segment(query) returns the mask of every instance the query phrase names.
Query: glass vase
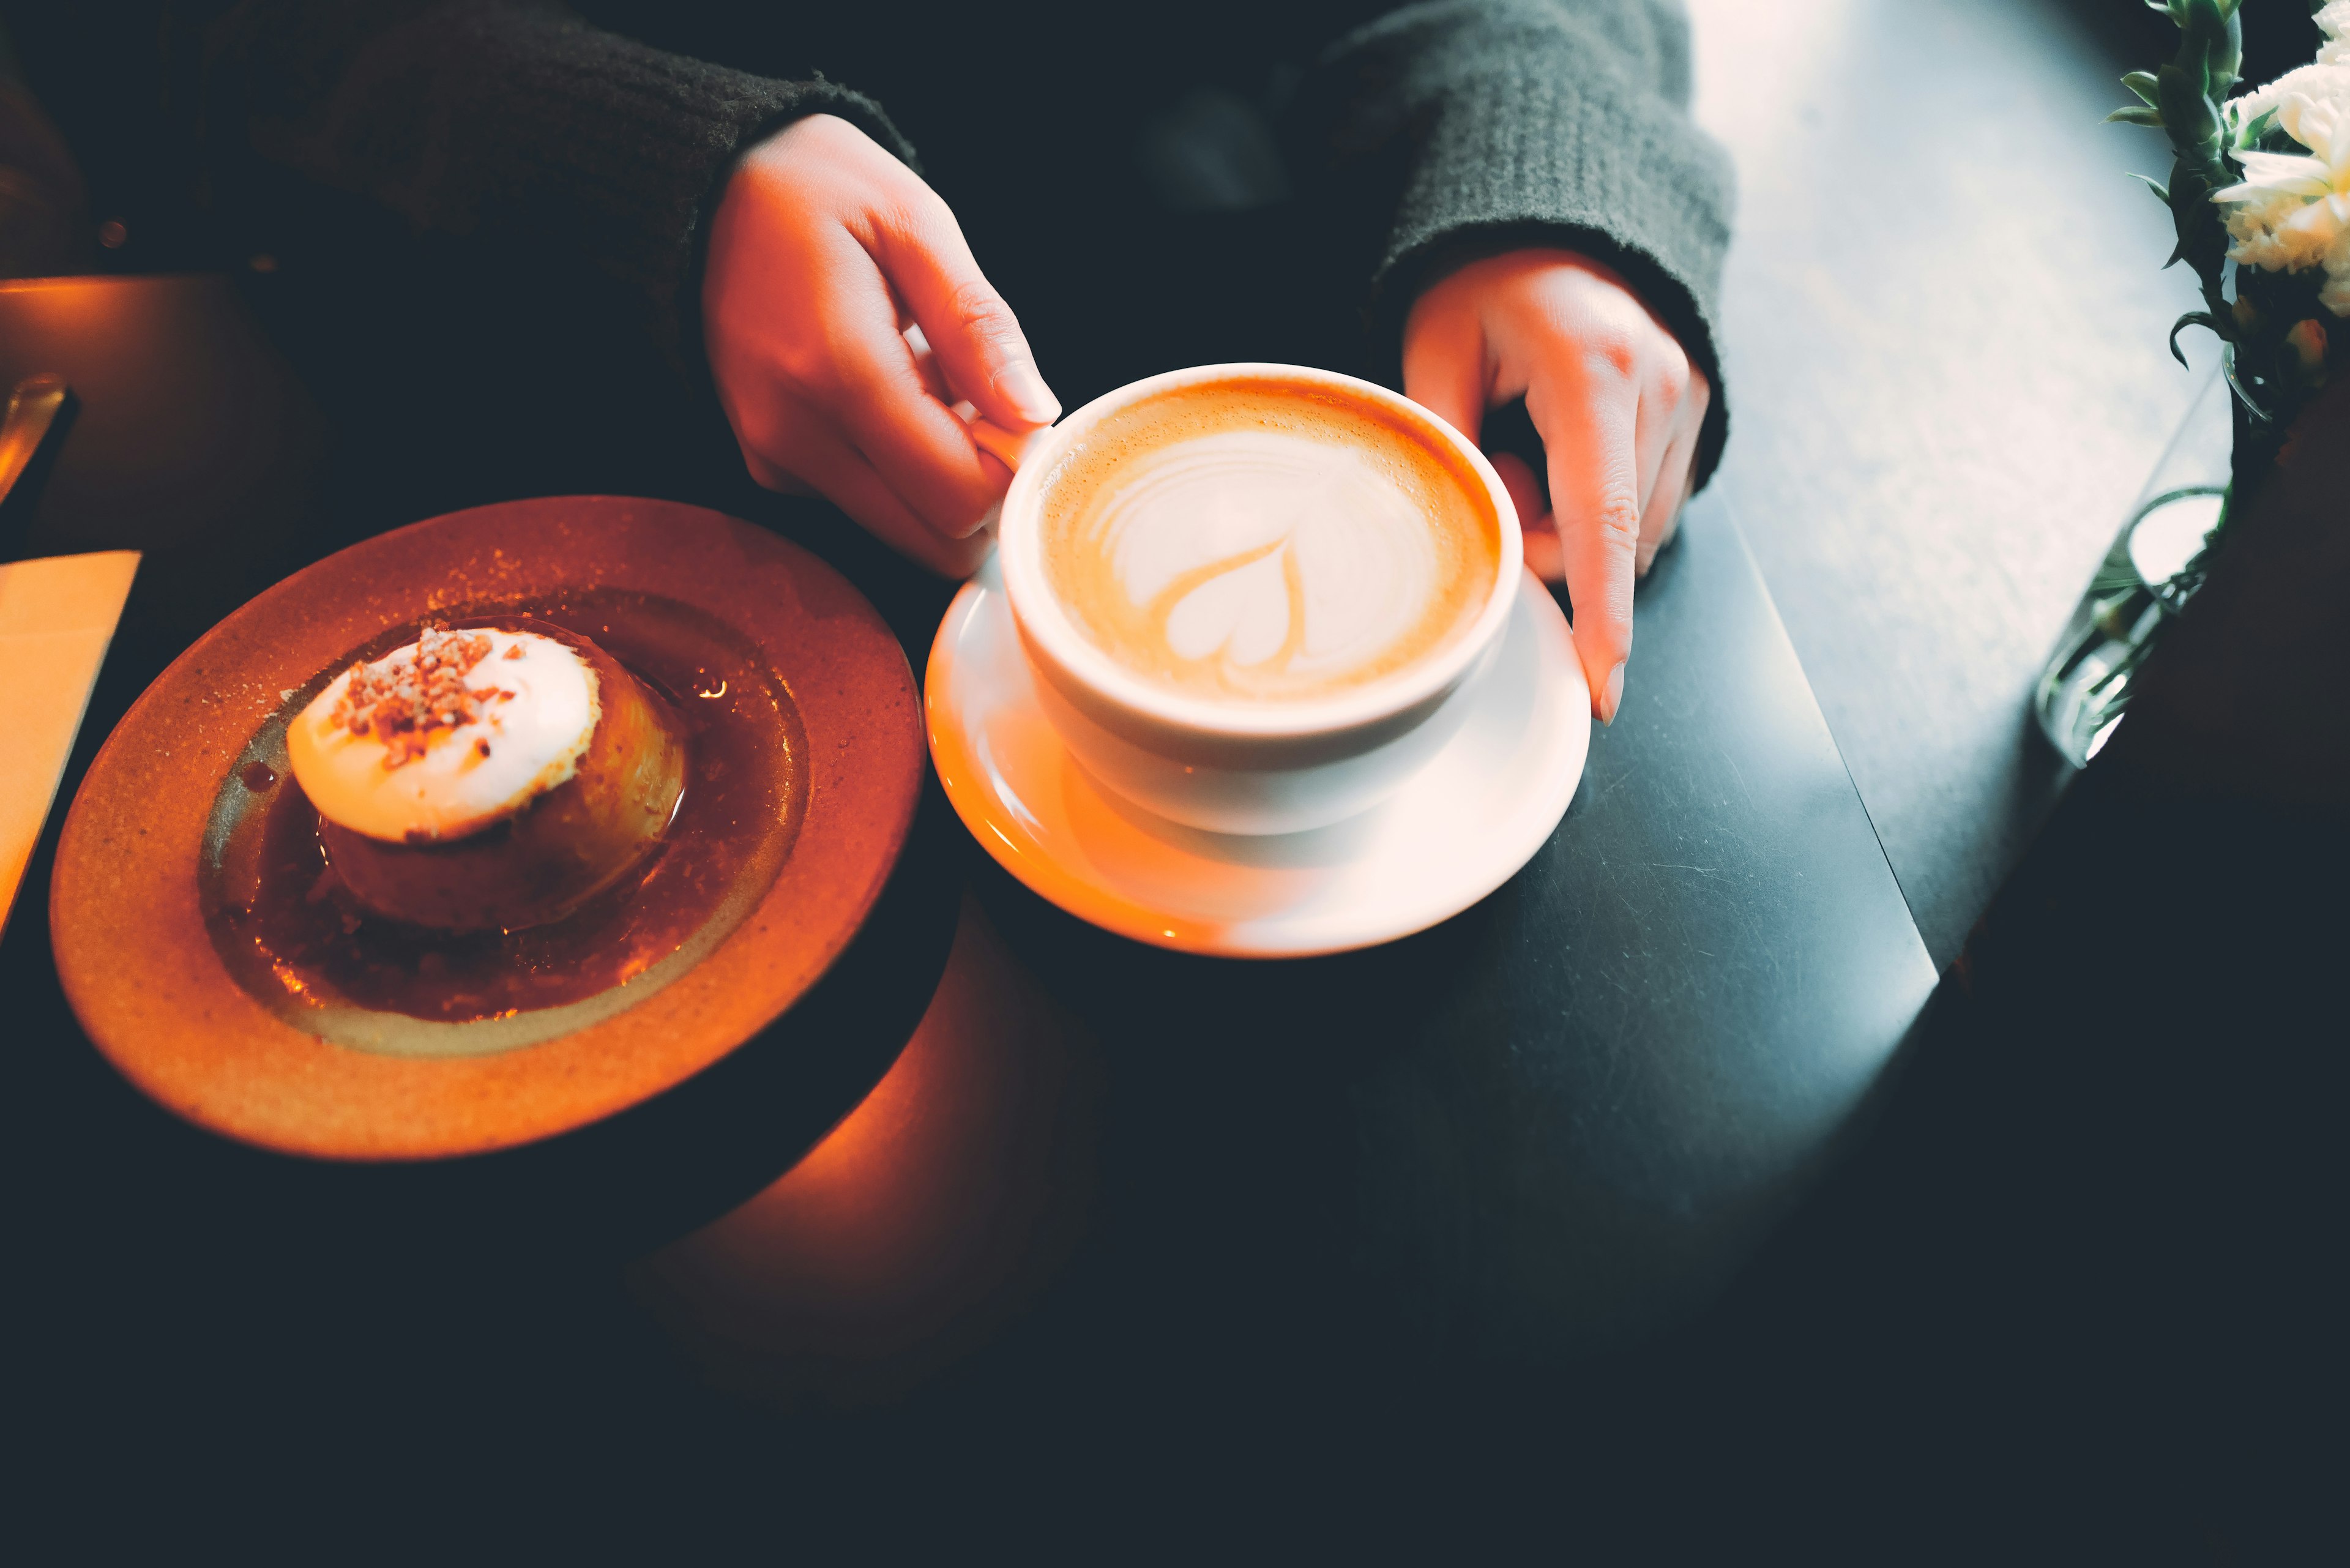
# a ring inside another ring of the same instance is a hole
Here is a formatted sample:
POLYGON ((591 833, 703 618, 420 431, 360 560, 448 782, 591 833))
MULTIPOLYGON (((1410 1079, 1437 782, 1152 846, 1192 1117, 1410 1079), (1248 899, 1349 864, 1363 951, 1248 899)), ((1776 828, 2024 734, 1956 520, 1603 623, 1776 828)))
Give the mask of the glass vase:
POLYGON ((2034 694, 2035 717, 2049 742, 2074 767, 2084 766, 2105 744, 2126 711, 2132 680, 2165 624, 2186 603, 2197 578, 2187 571, 2223 514, 2228 495, 2232 434, 2229 389, 2216 369, 2207 380, 2077 605, 2039 675, 2034 694))

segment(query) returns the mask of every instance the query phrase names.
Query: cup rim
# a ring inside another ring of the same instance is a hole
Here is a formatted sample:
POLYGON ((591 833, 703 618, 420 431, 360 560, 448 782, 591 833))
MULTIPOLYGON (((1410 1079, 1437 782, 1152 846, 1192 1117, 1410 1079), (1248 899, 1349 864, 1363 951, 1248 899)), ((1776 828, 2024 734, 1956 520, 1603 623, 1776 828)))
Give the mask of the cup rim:
POLYGON ((999 555, 1008 603, 1024 640, 1102 699, 1170 727, 1216 736, 1294 738, 1335 732, 1384 721, 1442 693, 1463 676, 1500 634, 1513 611, 1523 564, 1522 529, 1508 492, 1485 455, 1448 421, 1390 389, 1339 371, 1274 362, 1241 361, 1188 368, 1143 378, 1095 398, 1037 438, 1024 455, 1002 504, 999 555), (1036 500, 1039 491, 1078 439, 1110 414, 1159 393, 1199 383, 1245 379, 1305 381, 1364 398, 1425 432, 1463 459, 1485 487, 1499 529, 1500 559, 1484 604, 1466 632, 1438 655, 1333 697, 1225 704, 1169 691, 1122 667, 1082 635, 1044 582, 1036 500))

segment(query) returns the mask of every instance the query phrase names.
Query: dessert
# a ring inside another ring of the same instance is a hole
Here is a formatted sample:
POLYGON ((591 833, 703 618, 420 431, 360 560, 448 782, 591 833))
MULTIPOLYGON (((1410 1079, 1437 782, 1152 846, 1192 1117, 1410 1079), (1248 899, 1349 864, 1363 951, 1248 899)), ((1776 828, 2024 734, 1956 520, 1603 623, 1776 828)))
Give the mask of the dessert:
POLYGON ((288 755, 295 779, 318 815, 318 837, 337 880, 369 912, 441 931, 513 930, 557 921, 619 880, 660 840, 684 790, 685 749, 660 701, 589 639, 503 627, 452 629, 428 625, 415 642, 340 673, 287 727, 288 755))

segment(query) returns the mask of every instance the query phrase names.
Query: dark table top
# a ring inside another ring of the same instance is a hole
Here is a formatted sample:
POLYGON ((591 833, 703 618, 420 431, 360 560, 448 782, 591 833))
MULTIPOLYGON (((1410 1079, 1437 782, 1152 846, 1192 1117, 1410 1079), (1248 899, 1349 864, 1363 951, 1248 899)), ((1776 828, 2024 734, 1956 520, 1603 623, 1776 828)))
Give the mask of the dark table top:
MULTIPOLYGON (((1168 960, 1004 901, 1028 961, 1091 1008, 1113 1061, 1191 1049, 1190 1030, 1221 1039, 1244 1079, 1263 1070, 1344 1121, 1378 1262, 1445 1337, 1552 1359, 1685 1307, 1727 1274, 1818 1159, 1929 992, 1933 976, 1870 826, 1731 516, 1708 496, 1641 590, 1638 671, 1617 724, 1596 734, 1585 781, 1554 840, 1500 895, 1435 932, 1368 955, 1282 966, 1168 960), (1491 1253, 1499 1272, 1452 1270, 1444 1260, 1463 1244, 1491 1253), (1472 1169, 1449 1163, 1444 1148, 1482 1149, 1491 1161, 1472 1169), (1087 995, 1087 981, 1113 971, 1117 988, 1087 995)), ((270 401, 241 398, 246 446, 293 445, 307 409, 230 288, 193 278, 16 289, 0 306, 48 330, 11 332, 0 377, 45 356, 83 381, 88 410, 42 497, 28 541, 56 549, 160 543, 149 592, 187 593, 183 537, 197 534, 215 559, 289 530, 283 483, 264 462, 207 466, 179 481, 180 512, 139 470, 188 465, 213 441, 153 442, 131 397, 171 392, 218 421, 206 371, 277 389, 270 401), (127 372, 142 339, 155 369, 143 379, 127 372), (73 319, 109 325, 104 335, 65 330, 73 319), (105 504, 128 483, 138 504, 105 504)), ((900 617, 918 669, 928 628, 920 605, 900 617)), ((159 612, 134 603, 127 642, 153 634, 159 612)))
MULTIPOLYGON (((1562 826, 1525 870, 1484 903, 1432 931, 1363 953, 1275 965, 1164 954, 1104 936, 1054 910, 1000 874, 983 877, 983 897, 1013 947, 1097 1033, 1109 1079, 1102 1132, 1110 1204, 1124 1217, 1108 1240, 1137 1302, 1181 1299, 1239 1269, 1347 1295, 1391 1355, 1439 1362, 1551 1366, 1648 1333, 1707 1300, 1815 1173, 1933 989, 1935 975, 1731 515, 1703 501, 1639 593, 1639 676, 1615 726, 1596 732, 1586 774, 1562 826)), ((1162 1321, 1165 1305, 1136 1310, 1135 1324, 1162 1321)))
MULTIPOLYGON (((1458 919, 1387 948, 1298 964, 1232 964, 1137 948, 1041 905, 966 844, 951 847, 1012 954, 1089 1029, 1095 1177, 1081 1241, 1011 1329, 848 1441, 837 1421, 760 1428, 692 1393, 602 1264, 515 1255, 423 1268, 353 1256, 330 1208, 255 1225, 271 1184, 252 1170, 220 1177, 195 1137, 114 1082, 68 1019, 39 938, 48 856, 38 856, 0 963, 26 1035, 15 1058, 28 1183, 43 1202, 26 1235, 54 1374, 41 1407, 90 1442, 101 1410, 131 1409, 175 1432, 234 1386, 255 1410, 350 1430, 318 1389, 343 1389, 397 1433, 448 1402, 546 1405, 534 1441, 633 1443, 617 1426, 672 1417, 696 1435, 681 1454, 728 1441, 813 1443, 844 1487, 902 1443, 953 1443, 1007 1419, 1029 1432, 1218 1426, 1229 1410, 1307 1411, 1361 1365, 1431 1387, 1582 1366, 1703 1311, 1840 1148, 1934 983, 1934 971, 1727 504, 1709 495, 1637 597, 1640 657, 1617 724, 1596 733, 1575 804, 1526 872, 1458 919), (164 1324, 133 1304, 191 1290, 201 1303, 164 1324), (449 1294, 471 1300, 475 1316, 441 1321, 449 1294), (566 1380, 577 1355, 598 1361, 588 1386, 566 1380)), ((211 593, 234 587, 163 571, 135 598, 75 770, 211 593)), ((768 519, 827 550, 893 614, 917 660, 943 597, 806 508, 770 508, 768 519)), ((240 343, 235 362, 276 365, 234 289, 213 279, 86 286, 172 299, 240 343)), ((141 543, 142 522, 99 508, 32 524, 47 548, 141 543)), ((317 493, 251 508, 255 538, 282 538, 335 507, 331 476, 317 493)), ((123 451, 92 399, 82 462, 123 451)), ((84 494, 65 452, 57 496, 84 494)))
MULTIPOLYGON (((2161 269, 2173 241, 2168 215, 2129 174, 2162 176, 2169 160, 2158 132, 2097 122, 2127 96, 2117 77, 2168 58, 2178 35, 2166 16, 2116 0, 1692 0, 1699 116, 1736 161, 1742 193, 1721 306, 1724 350, 1738 426, 1715 483, 1732 502, 1938 969, 1947 968, 2070 776, 2028 721, 2030 686, 2064 619, 2215 361, 2209 335, 2182 334, 2193 374, 2169 359, 2165 337, 2195 296, 2183 268, 2161 269)), ((2243 26, 2257 80, 2308 57, 2318 38, 2299 5, 2252 2, 2243 26)))

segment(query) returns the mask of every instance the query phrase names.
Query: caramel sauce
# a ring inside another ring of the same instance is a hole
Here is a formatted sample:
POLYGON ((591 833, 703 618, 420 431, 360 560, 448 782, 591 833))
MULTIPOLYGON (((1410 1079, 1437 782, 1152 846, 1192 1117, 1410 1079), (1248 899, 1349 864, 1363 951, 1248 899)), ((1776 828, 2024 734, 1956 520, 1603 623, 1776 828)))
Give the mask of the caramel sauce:
MULTIPOLYGON (((564 919, 542 928, 461 935, 427 931, 371 915, 344 890, 319 836, 319 815, 287 769, 258 759, 231 769, 251 803, 223 828, 219 813, 203 877, 213 941, 244 987, 300 1027, 335 1008, 391 1012, 446 1024, 494 1020, 582 1001, 638 978, 728 913, 735 919, 775 880, 804 811, 798 765, 806 746, 787 691, 744 648, 687 607, 642 597, 600 593, 513 614, 448 618, 452 626, 534 631, 572 643, 592 638, 661 701, 687 749, 686 786, 666 833, 630 875, 564 919)), ((274 742, 282 755, 283 724, 308 698, 296 696, 274 722, 274 742)), ((410 628, 378 640, 394 648, 416 635, 410 628)))

